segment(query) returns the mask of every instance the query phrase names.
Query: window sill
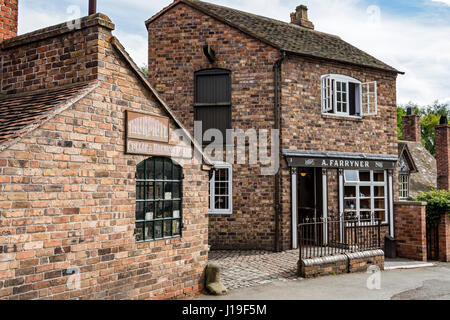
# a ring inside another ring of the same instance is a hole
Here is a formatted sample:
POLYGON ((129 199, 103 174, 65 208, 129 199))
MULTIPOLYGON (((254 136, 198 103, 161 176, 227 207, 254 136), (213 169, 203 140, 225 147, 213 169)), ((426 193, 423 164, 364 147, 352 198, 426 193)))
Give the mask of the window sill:
POLYGON ((322 118, 329 119, 334 119, 347 120, 351 121, 362 122, 363 120, 363 118, 358 116, 348 116, 332 114, 326 114, 322 113, 322 118))
POLYGON ((208 214, 211 215, 232 215, 232 211, 221 211, 215 210, 212 210, 208 211, 208 214))

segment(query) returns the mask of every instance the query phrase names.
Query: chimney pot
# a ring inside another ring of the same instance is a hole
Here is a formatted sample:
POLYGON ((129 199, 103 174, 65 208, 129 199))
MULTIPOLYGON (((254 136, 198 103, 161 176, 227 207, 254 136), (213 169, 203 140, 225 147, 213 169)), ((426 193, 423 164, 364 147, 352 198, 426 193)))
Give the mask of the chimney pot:
POLYGON ((440 121, 440 125, 443 125, 448 124, 448 120, 446 116, 441 116, 440 121))
POLYGON ((413 112, 412 107, 408 107, 407 110, 407 115, 409 116, 413 115, 413 112))
POLYGON ((314 26, 312 22, 308 20, 308 10, 307 6, 303 5, 301 5, 296 8, 296 12, 292 13, 291 14, 291 23, 298 25, 302 27, 314 30, 314 26))
POLYGON ((97 13, 97 0, 89 0, 89 15, 92 15, 97 13))

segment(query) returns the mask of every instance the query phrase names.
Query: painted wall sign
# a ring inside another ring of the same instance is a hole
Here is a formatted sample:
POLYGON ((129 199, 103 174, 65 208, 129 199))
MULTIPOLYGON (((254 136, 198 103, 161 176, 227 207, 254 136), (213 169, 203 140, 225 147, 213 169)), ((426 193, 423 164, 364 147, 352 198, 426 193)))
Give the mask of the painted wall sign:
POLYGON ((188 159, 192 158, 192 149, 188 147, 172 145, 154 142, 129 140, 127 142, 127 153, 130 154, 142 155, 157 156, 165 156, 175 158, 183 158, 188 159))
POLYGON ((395 168, 395 162, 387 161, 377 161, 371 160, 351 159, 329 158, 312 158, 292 157, 288 157, 288 162, 291 167, 306 167, 329 168, 351 169, 355 170, 374 169, 386 170, 395 168))
POLYGON ((148 141, 164 142, 169 143, 169 119, 165 117, 129 111, 126 112, 127 126, 127 139, 136 139, 148 141))

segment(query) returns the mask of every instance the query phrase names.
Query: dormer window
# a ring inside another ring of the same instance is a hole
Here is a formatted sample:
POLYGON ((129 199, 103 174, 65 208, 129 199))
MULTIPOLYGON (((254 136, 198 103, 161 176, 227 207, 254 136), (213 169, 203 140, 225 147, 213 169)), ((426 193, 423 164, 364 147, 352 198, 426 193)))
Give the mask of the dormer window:
POLYGON ((356 79, 347 76, 334 74, 329 74, 321 77, 321 90, 322 112, 324 114, 328 114, 351 117, 363 117, 377 114, 377 85, 376 81, 363 83, 356 79))

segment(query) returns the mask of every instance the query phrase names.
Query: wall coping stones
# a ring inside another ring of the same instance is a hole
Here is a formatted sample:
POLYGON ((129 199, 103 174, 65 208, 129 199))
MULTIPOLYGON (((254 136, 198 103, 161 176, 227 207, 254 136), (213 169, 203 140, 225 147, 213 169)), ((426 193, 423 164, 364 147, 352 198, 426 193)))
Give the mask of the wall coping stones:
POLYGON ((80 27, 75 29, 75 28, 69 26, 72 26, 71 22, 66 22, 56 25, 41 29, 5 40, 1 43, 0 48, 3 49, 7 49, 25 45, 34 42, 43 40, 54 37, 59 36, 79 30, 94 26, 101 26, 111 30, 115 30, 115 26, 112 22, 109 17, 101 13, 97 13, 97 14, 89 16, 84 17, 80 19, 80 27))
POLYGON ((360 252, 350 253, 345 253, 346 256, 351 260, 358 259, 367 258, 371 257, 384 256, 384 254, 383 250, 373 250, 369 251, 360 252))
POLYGON ((312 266, 328 264, 343 261, 348 261, 348 257, 344 254, 340 254, 342 255, 339 255, 324 257, 308 259, 301 259, 303 265, 307 267, 312 266))

